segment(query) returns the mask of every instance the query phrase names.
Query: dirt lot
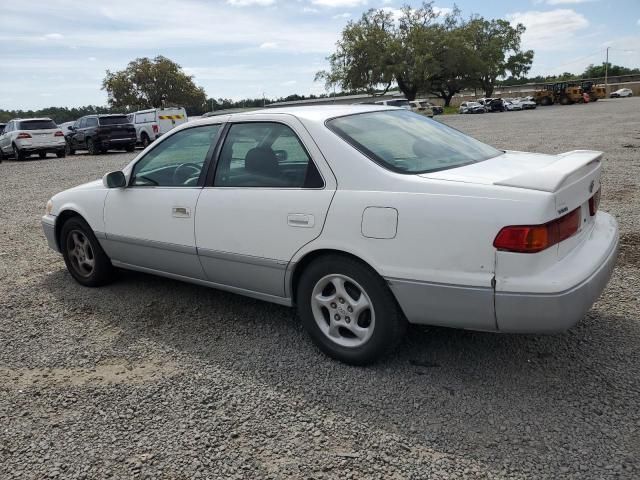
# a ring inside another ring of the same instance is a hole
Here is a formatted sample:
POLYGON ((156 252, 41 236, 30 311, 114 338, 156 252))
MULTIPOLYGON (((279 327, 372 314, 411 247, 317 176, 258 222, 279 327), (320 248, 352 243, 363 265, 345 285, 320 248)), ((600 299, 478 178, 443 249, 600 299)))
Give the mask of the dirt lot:
POLYGON ((608 290, 583 321, 571 331, 558 336, 514 336, 414 327, 395 356, 371 368, 354 368, 329 360, 312 346, 290 310, 226 293, 136 273, 123 273, 119 281, 103 289, 85 289, 71 280, 60 257, 48 249, 39 225, 44 206, 50 195, 125 165, 132 156, 125 153, 0 163, 0 466, 0 478, 341 478, 445 479, 474 478, 588 479, 640 478, 640 97, 523 112, 445 117, 444 121, 498 147, 551 153, 583 148, 606 151, 602 208, 615 214, 621 225, 623 250, 608 290))

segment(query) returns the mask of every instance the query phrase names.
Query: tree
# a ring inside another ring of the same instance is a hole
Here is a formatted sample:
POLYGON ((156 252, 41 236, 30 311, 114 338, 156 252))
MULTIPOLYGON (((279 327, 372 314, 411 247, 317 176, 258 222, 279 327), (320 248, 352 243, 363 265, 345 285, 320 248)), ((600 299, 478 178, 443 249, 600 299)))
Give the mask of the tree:
MULTIPOLYGON (((636 74, 640 74, 640 68, 635 68, 631 69, 629 68, 617 65, 613 65, 609 62, 607 72, 608 76, 615 76, 636 74)), ((587 67, 581 77, 588 78, 596 78, 605 76, 605 62, 601 65, 594 65, 592 64, 587 67)))
POLYGON ((350 21, 343 31, 341 39, 337 43, 336 52, 329 56, 330 71, 321 71, 316 74, 315 81, 324 80, 328 89, 337 85, 344 90, 365 91, 371 95, 375 94, 379 86, 383 85, 385 94, 394 81, 394 62, 393 57, 394 45, 394 21, 391 13, 386 11, 372 9, 362 15, 361 19, 356 22, 350 21))
POLYGON ((478 85, 484 90, 485 96, 490 97, 496 85, 496 79, 505 77, 508 73, 514 78, 518 78, 527 74, 531 67, 534 54, 532 50, 524 51, 520 50, 521 37, 525 30, 524 25, 520 24, 514 27, 507 21, 502 19, 492 20, 486 20, 481 17, 472 17, 463 28, 472 47, 473 53, 476 60, 475 65, 476 70, 474 75, 478 85))
POLYGON ((185 106, 188 112, 201 111, 206 100, 206 96, 204 90, 193 83, 193 77, 185 74, 178 64, 163 56, 158 56, 153 59, 146 58, 139 58, 131 61, 125 69, 115 72, 107 71, 102 84, 102 89, 106 90, 109 98, 108 103, 113 108, 127 111, 151 107, 158 108, 164 105, 185 106))

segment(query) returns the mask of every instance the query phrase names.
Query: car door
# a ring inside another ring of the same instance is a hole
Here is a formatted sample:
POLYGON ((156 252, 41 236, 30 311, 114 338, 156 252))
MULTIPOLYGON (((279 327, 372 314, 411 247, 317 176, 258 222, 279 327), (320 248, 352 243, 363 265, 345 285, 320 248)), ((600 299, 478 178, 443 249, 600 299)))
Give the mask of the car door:
POLYGON ((330 203, 335 192, 336 183, 332 173, 310 135, 298 120, 289 116, 279 116, 278 120, 273 120, 274 116, 264 116, 262 121, 231 121, 221 147, 212 181, 208 182, 200 197, 196 211, 196 242, 200 258, 208 280, 247 292, 255 292, 273 297, 285 297, 285 273, 290 260, 299 249, 320 235, 330 203))
POLYGON ((2 135, 0 135, 0 148, 6 154, 10 153, 10 149, 11 143, 10 142, 11 133, 10 133, 13 129, 13 121, 7 122, 7 124, 2 135))
POLYGON ((194 234, 194 216, 198 197, 202 190, 200 177, 211 154, 221 125, 192 126, 167 137, 142 156, 131 169, 127 187, 109 190, 104 207, 105 233, 105 249, 114 263, 154 272, 161 272, 198 279, 205 278, 196 253, 194 234))
POLYGON ((75 130, 73 138, 74 143, 74 147, 80 148, 85 146, 84 143, 86 127, 87 117, 84 117, 79 120, 77 129, 75 130))

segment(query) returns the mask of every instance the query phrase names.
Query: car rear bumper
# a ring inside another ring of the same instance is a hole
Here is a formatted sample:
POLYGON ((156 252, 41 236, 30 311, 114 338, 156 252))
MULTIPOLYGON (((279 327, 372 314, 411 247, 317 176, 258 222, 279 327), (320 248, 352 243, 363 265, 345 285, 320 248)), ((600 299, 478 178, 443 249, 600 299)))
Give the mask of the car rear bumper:
POLYGON ((500 291, 500 285, 495 289, 490 286, 472 286, 443 284, 386 277, 387 282, 407 319, 410 323, 510 333, 551 333, 567 330, 581 320, 606 287, 615 265, 618 249, 618 232, 617 223, 609 214, 599 212, 593 229, 583 243, 564 258, 556 263, 552 270, 536 277, 528 284, 532 287, 530 292, 514 292, 500 291), (565 285, 558 290, 544 293, 532 293, 537 283, 565 285), (563 270, 571 273, 569 285, 554 281, 563 270))
POLYGON ((55 223, 56 217, 52 215, 46 215, 42 217, 42 225, 45 237, 47 241, 50 248, 58 252, 60 252, 59 246, 58 246, 55 234, 55 223))
POLYGON ((495 291, 495 311, 498 329, 503 332, 524 333, 549 333, 567 330, 581 320, 606 287, 616 263, 618 248, 618 227, 614 218, 603 212, 599 212, 593 229, 586 240, 563 259, 556 263, 552 269, 539 277, 539 281, 548 284, 555 283, 565 272, 571 272, 572 283, 555 292, 536 293, 495 291))
POLYGON ((100 146, 105 147, 114 147, 121 148, 128 145, 135 145, 136 141, 136 137, 132 137, 130 138, 102 139, 98 139, 100 146))

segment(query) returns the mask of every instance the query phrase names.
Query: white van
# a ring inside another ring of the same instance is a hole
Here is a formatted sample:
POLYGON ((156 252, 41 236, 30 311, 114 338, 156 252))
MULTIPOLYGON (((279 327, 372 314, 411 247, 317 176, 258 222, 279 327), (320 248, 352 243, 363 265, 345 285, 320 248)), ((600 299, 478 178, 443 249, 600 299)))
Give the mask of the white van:
POLYGON ((129 114, 129 121, 134 124, 137 136, 137 141, 145 147, 155 140, 175 127, 188 121, 186 111, 183 107, 171 107, 167 108, 150 109, 139 111, 129 114))

